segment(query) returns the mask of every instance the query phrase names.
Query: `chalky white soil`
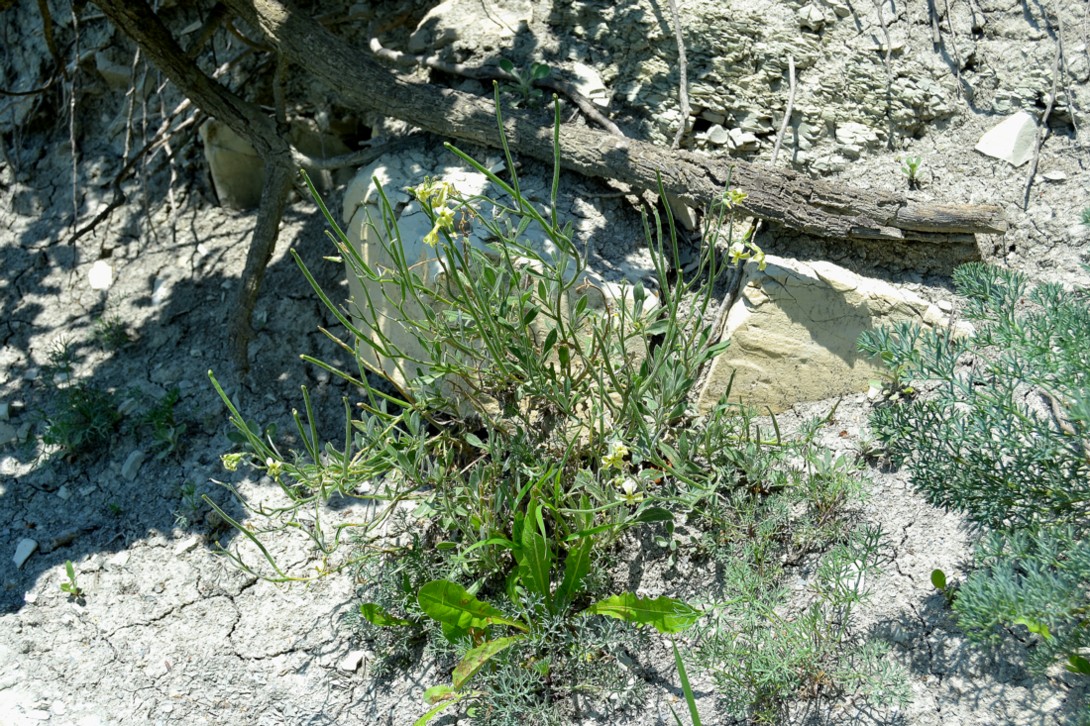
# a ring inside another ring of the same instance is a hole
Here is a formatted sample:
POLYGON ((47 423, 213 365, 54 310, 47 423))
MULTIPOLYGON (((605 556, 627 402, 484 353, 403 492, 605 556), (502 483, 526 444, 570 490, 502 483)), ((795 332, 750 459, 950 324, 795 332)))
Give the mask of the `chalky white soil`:
MULTIPOLYGON (((65 114, 43 120, 12 101, 0 117, 0 571, 0 724, 408 724, 423 713, 422 691, 448 677, 423 658, 417 670, 383 682, 370 677, 374 657, 343 622, 359 601, 347 575, 309 585, 272 586, 212 555, 212 544, 241 544, 201 511, 186 528, 177 525, 184 490, 209 494, 236 517, 242 511, 214 480, 232 483, 249 499, 273 496, 272 483, 223 471, 218 457, 228 449, 226 413, 205 375, 210 368, 226 380, 225 327, 255 216, 216 207, 195 134, 177 140, 173 165, 153 160, 144 185, 128 184, 128 201, 73 245, 72 190, 80 201, 77 229, 107 205, 125 138, 124 88, 112 88, 102 64, 84 70, 75 181, 65 114), (156 397, 178 387, 177 418, 187 426, 179 452, 158 460, 147 436, 124 435, 90 458, 43 458, 32 440, 50 403, 49 356, 64 344, 74 353, 74 378, 125 397, 134 388, 156 397), (124 319, 135 342, 115 353, 94 341, 95 321, 105 315, 124 319), (110 265, 115 279, 107 292, 91 289, 89 271, 99 259, 110 265), (86 597, 73 602, 59 589, 70 559, 86 597), (11 559, 24 539, 38 547, 18 570, 11 559)), ((983 258, 1028 272, 1035 279, 1084 284, 1090 230, 1078 221, 1089 201, 1087 1, 952 0, 936 47, 923 0, 875 6, 872 2, 682 2, 693 98, 701 114, 686 144, 725 154, 717 126, 745 125, 758 142, 740 153, 767 163, 787 99, 786 55, 794 54, 798 68, 797 110, 778 162, 855 185, 903 190, 897 155, 923 156, 921 201, 1001 204, 1012 226, 1005 236, 978 238, 983 258), (1057 98, 1026 207, 1022 206, 1030 164, 1016 168, 972 150, 981 135, 1019 107, 1041 116, 1054 91, 1057 98), (1052 67, 1062 38, 1065 73, 1053 87, 1052 67)), ((873 470, 867 517, 884 525, 896 557, 879 580, 859 626, 892 643, 892 657, 904 665, 914 699, 903 711, 868 711, 855 704, 798 702, 791 723, 866 723, 917 726, 1068 723, 1075 720, 1079 683, 1060 671, 1035 678, 1018 666, 1018 642, 993 655, 966 644, 928 582, 933 567, 958 574, 970 552, 959 518, 933 509, 911 490, 906 474, 873 470)), ((675 48, 667 3, 532 3, 534 36, 489 49, 470 37, 448 48, 478 62, 493 57, 544 58, 561 74, 578 58, 600 69, 623 128, 632 136, 667 143, 677 123, 675 48)), ((333 325, 286 252, 294 247, 334 297, 344 292, 343 269, 327 260, 322 221, 309 201, 296 200, 290 208, 258 305, 250 376, 228 387, 249 418, 290 433, 300 385, 310 386, 323 434, 337 440, 346 387, 297 358, 306 352, 343 365, 348 362, 316 329, 333 325)), ((946 268, 916 263, 888 248, 806 239, 771 228, 761 240, 768 252, 826 259, 909 287, 933 302, 953 301, 946 268)), ((47 57, 34 35, 36 4, 25 1, 0 16, 6 87, 32 87, 47 57)), ((645 708, 608 723, 672 724, 669 707, 680 703, 665 649, 645 656, 644 671, 657 674, 645 708)), ((599 206, 582 212, 627 250, 638 230, 636 213, 595 182, 564 177, 566 194, 605 193, 612 219, 599 206)), ((862 395, 845 398, 820 436, 835 449, 856 449, 866 430, 867 401, 862 395)), ((273 550, 297 572, 321 564, 304 540, 274 539, 273 550)), ((709 682, 697 676, 701 711, 707 724, 724 723, 709 682)), ((84 49, 111 44, 106 21, 90 19, 83 28, 84 49)), ((487 25, 486 3, 461 3, 477 14, 457 19, 466 28, 487 25)), ((667 592, 671 584, 650 573, 639 585, 647 593, 667 592)), ((783 418, 827 412, 835 401, 806 404, 783 418)), ((325 512, 330 521, 363 516, 349 507, 325 512)), ((142 112, 156 129, 158 96, 142 112)), ((132 58, 110 46, 124 69, 132 58)), ((545 171, 529 163, 528 178, 545 171)))

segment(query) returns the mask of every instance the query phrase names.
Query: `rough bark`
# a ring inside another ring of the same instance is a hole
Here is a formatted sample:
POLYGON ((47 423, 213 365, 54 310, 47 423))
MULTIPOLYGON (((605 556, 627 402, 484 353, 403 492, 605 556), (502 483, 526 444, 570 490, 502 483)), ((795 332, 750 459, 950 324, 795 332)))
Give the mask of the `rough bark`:
POLYGON ((228 351, 240 377, 248 370, 248 343, 252 337, 251 318, 267 264, 275 248, 284 206, 290 189, 295 167, 287 137, 288 129, 279 125, 258 107, 242 99, 202 72, 177 42, 145 0, 95 0, 96 4, 115 25, 135 41, 151 61, 206 113, 220 120, 249 141, 265 162, 265 177, 257 221, 248 251, 245 269, 237 291, 235 306, 228 324, 228 351))
MULTIPOLYGON (((569 124, 559 130, 564 167, 591 176, 615 179, 643 189, 656 189, 660 175, 666 192, 694 206, 702 206, 722 194, 728 183, 749 195, 741 207, 752 214, 810 234, 838 238, 942 241, 964 241, 967 234, 1004 232, 1007 226, 1001 209, 991 205, 934 205, 912 202, 900 195, 811 180, 795 172, 769 169, 739 160, 717 159, 691 152, 672 150, 569 124)), ((231 11, 258 30, 294 64, 339 95, 346 106, 377 111, 443 136, 495 147, 500 141, 492 103, 475 96, 428 84, 406 82, 376 62, 366 51, 355 49, 284 0, 224 0, 231 11)), ((553 131, 524 112, 511 111, 505 117, 505 132, 512 147, 522 154, 550 162, 553 157, 553 131)))

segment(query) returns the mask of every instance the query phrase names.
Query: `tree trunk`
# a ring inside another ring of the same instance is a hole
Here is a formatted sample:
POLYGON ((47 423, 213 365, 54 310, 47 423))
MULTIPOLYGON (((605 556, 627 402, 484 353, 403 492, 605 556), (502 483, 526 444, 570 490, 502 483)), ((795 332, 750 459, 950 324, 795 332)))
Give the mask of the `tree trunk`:
MULTIPOLYGON (((728 184, 748 195, 740 207, 754 215, 809 234, 838 238, 942 241, 965 241, 965 234, 1004 233, 1007 225, 1000 207, 989 205, 935 205, 909 202, 903 196, 887 192, 858 189, 811 179, 791 171, 770 169, 736 159, 719 159, 692 152, 664 148, 588 128, 570 125, 560 128, 561 163, 565 168, 595 177, 615 179, 642 189, 656 190, 660 176, 666 193, 698 208, 721 196, 728 184)), ((284 0, 224 0, 232 12, 256 28, 294 64, 339 95, 346 106, 360 110, 371 109, 442 136, 494 147, 501 144, 493 104, 476 96, 428 84, 405 82, 377 63, 367 51, 356 50, 284 0)), ((553 159, 553 129, 534 120, 525 112, 507 111, 504 126, 509 143, 519 153, 548 162, 553 159)))

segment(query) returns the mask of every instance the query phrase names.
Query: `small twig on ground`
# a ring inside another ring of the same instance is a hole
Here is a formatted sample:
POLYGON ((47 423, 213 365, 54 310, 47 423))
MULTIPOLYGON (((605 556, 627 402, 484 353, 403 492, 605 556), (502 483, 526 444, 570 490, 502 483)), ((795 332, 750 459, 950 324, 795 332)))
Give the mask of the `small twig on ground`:
MULTIPOLYGON (((76 110, 78 90, 78 65, 74 63, 74 70, 70 79, 68 108, 69 112, 68 126, 72 168, 71 172, 72 216, 71 226, 75 227, 79 214, 78 153, 76 127, 76 110)), ((73 55, 77 63, 80 55, 80 44, 79 19, 75 4, 73 4, 71 12, 74 41, 73 55)), ((51 25, 51 17, 48 21, 51 25)), ((42 20, 49 16, 45 15, 42 20)), ((44 12, 48 13, 48 8, 44 12)))
POLYGON ((1049 132, 1048 123, 1055 101, 1061 64, 1061 47, 1058 41, 1057 43, 1052 70, 1052 84, 1045 110, 1035 135, 1034 149, 1029 172, 1025 185, 1023 197, 1023 211, 1027 210, 1031 190, 1037 171, 1041 147, 1049 132))
POLYGON ((931 30, 933 47, 937 50, 941 43, 941 37, 940 20, 937 9, 935 4, 935 0, 928 0, 928 12, 931 30))
MULTIPOLYGON (((113 197, 108 205, 103 209, 88 223, 74 232, 68 243, 73 244, 82 237, 96 228, 101 222, 126 201, 126 196, 121 188, 121 184, 126 180, 140 160, 156 146, 164 143, 166 138, 170 138, 193 126, 199 118, 199 114, 195 114, 181 123, 176 127, 170 128, 175 116, 164 121, 164 127, 149 141, 130 158, 114 178, 110 185, 113 191, 113 197)), ((188 108, 190 104, 186 101, 183 105, 188 108)))
POLYGON ((950 8, 949 0, 944 0, 946 20, 949 26, 952 46, 955 64, 956 90, 957 96, 960 100, 962 87, 961 74, 961 69, 962 65, 959 51, 957 46, 956 37, 954 30, 954 23, 950 8))
POLYGON ((886 87, 886 108, 885 113, 889 132, 887 144, 888 148, 893 149, 893 122, 891 113, 893 76, 892 67, 892 41, 884 15, 883 8, 884 0, 872 0, 876 8, 879 22, 884 36, 885 44, 884 62, 887 80, 886 87))
MULTIPOLYGON (((498 68, 472 66, 447 63, 434 56, 418 56, 383 47, 377 37, 372 37, 369 42, 370 49, 376 56, 395 64, 405 66, 420 66, 455 76, 484 81, 495 80, 513 82, 519 81, 515 77, 498 68)), ((570 99, 584 115, 613 135, 621 137, 626 136, 617 125, 596 108, 595 104, 581 94, 570 84, 554 78, 537 79, 533 85, 555 91, 570 99)))
POLYGON ((795 69, 795 65, 793 56, 788 56, 789 93, 788 102, 774 146, 771 161, 772 166, 776 163, 783 139, 792 114, 796 91, 795 69))
POLYGON ((677 0, 669 0, 678 51, 679 69, 679 101, 681 121, 673 140, 671 148, 676 149, 680 147, 680 141, 686 130, 691 112, 687 89, 687 64, 683 32, 677 4, 677 0))

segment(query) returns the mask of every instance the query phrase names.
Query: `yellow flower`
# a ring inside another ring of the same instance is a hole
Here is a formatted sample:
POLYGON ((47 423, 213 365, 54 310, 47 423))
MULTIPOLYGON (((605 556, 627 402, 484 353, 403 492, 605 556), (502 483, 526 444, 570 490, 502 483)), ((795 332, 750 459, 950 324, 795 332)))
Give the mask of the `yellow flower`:
POLYGON ((239 465, 244 458, 244 454, 240 453, 230 453, 222 455, 221 459, 225 470, 232 472, 236 471, 239 465))
POLYGON ((266 459, 265 464, 269 475, 274 478, 278 478, 282 472, 283 462, 278 460, 272 459, 271 457, 266 459))
POLYGON ((621 441, 613 440, 610 444, 608 453, 601 460, 602 466, 606 468, 622 469, 624 464, 623 460, 629 453, 628 449, 621 441))
POLYGON ((618 477, 614 480, 614 484, 622 493, 626 502, 630 505, 636 504, 643 499, 643 494, 639 490, 639 486, 635 479, 631 477, 618 477))

